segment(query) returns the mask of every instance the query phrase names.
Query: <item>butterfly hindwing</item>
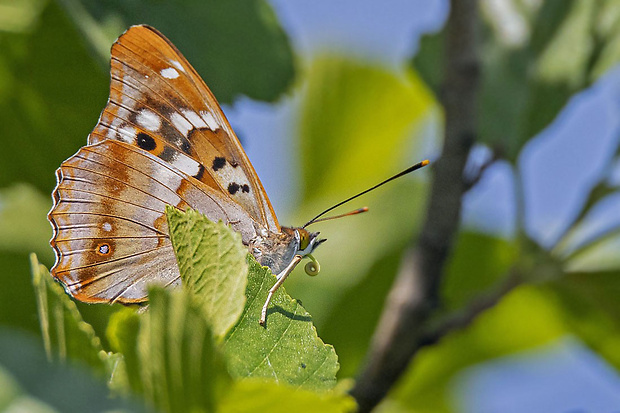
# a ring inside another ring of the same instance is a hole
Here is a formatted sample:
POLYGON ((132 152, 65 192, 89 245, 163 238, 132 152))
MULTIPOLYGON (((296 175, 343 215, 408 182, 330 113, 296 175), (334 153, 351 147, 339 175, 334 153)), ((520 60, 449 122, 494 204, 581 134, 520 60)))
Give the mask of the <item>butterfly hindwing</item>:
POLYGON ((89 143, 95 143, 109 138, 127 142, 151 153, 210 187, 219 191, 241 206, 261 226, 275 232, 280 228, 274 212, 260 181, 214 96, 192 67, 176 48, 159 32, 147 26, 134 26, 122 35, 112 47, 111 77, 110 97, 97 125, 89 137, 89 143))
POLYGON ((57 173, 59 183, 54 192, 54 205, 49 215, 54 231, 52 242, 57 258, 52 274, 63 283, 72 295, 83 301, 116 301, 128 303, 144 301, 146 297, 146 283, 154 281, 166 285, 179 284, 179 273, 169 236, 164 210, 167 204, 182 209, 191 207, 229 224, 242 235, 243 240, 247 242, 256 235, 253 221, 246 211, 215 190, 204 185, 158 158, 127 143, 111 140, 105 140, 97 144, 86 146, 62 164, 57 173))

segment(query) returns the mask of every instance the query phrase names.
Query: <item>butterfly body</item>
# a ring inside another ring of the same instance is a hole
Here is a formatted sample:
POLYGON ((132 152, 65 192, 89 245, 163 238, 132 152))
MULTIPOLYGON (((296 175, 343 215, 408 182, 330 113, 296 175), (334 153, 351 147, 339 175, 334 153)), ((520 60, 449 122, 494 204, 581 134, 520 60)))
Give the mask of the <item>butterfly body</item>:
POLYGON ((88 144, 63 163, 57 172, 57 185, 53 194, 54 205, 48 216, 54 230, 51 244, 56 254, 56 262, 51 272, 70 294, 81 301, 134 303, 146 300, 146 286, 154 282, 168 286, 180 285, 180 277, 167 226, 165 206, 170 205, 182 210, 194 208, 215 222, 222 221, 241 234, 243 242, 262 265, 269 266, 282 282, 302 257, 311 253, 324 240, 302 228, 281 227, 260 181, 214 96, 185 58, 162 34, 147 26, 134 26, 124 33, 112 46, 110 98, 88 140, 88 144))

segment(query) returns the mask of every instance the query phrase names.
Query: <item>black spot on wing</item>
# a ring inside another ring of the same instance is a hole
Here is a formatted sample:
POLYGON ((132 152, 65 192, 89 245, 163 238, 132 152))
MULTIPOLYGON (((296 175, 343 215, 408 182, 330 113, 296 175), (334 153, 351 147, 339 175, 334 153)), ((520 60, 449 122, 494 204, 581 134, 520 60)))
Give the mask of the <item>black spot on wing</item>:
POLYGON ((188 141, 184 140, 181 144, 180 147, 183 152, 189 155, 192 155, 190 143, 188 141))
POLYGON ((215 157, 213 161, 212 169, 215 171, 216 171, 224 167, 226 163, 226 159, 223 157, 215 157))
POLYGON ((167 145, 166 145, 163 150, 158 156, 161 159, 167 162, 171 163, 175 160, 176 160, 178 155, 178 151, 172 147, 167 145))
POLYGON ((228 192, 232 195, 233 195, 239 191, 240 187, 238 184, 233 182, 234 183, 229 184, 228 188, 228 192))
POLYGON ((154 139, 146 133, 140 132, 137 136, 137 144, 140 148, 145 150, 148 151, 153 151, 157 146, 157 145, 154 139))
POLYGON ((198 173, 194 175, 195 178, 199 180, 201 180, 205 172, 205 169, 203 165, 201 164, 200 164, 198 173))
POLYGON ((247 193, 251 192, 250 191, 250 188, 248 184, 245 184, 241 186, 241 188, 242 192, 247 193))

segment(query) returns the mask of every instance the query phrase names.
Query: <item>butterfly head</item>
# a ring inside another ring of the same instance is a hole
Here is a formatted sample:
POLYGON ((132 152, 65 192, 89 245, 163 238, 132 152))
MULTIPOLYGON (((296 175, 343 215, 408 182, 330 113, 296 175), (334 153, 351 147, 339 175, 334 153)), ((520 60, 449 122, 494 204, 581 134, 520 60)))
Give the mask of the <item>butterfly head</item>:
POLYGON ((326 240, 319 237, 319 232, 310 232, 303 228, 282 227, 280 233, 268 233, 263 236, 259 236, 251 241, 251 250, 253 254, 261 264, 270 267, 274 274, 278 274, 286 268, 293 260, 295 256, 308 257, 313 261, 309 264, 315 263, 316 269, 312 270, 306 266, 306 272, 311 275, 318 273, 318 264, 311 254, 318 246, 326 240))
POLYGON ((304 257, 308 257, 311 261, 306 264, 304 268, 306 273, 311 276, 317 275, 320 271, 320 267, 319 263, 311 254, 319 245, 328 239, 322 239, 318 237, 321 232, 310 232, 303 228, 295 228, 296 240, 298 240, 297 255, 300 255, 304 257))
POLYGON ((310 254, 322 243, 326 241, 326 239, 319 239, 320 232, 310 232, 303 228, 295 228, 295 239, 297 243, 297 255, 306 256, 310 254))

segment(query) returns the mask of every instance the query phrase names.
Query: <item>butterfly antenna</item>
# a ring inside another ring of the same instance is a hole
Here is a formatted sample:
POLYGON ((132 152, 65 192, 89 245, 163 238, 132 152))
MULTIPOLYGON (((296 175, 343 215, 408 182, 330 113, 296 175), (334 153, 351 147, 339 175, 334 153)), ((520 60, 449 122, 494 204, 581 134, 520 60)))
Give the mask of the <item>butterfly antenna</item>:
POLYGON ((334 219, 346 216, 353 215, 364 212, 365 212, 369 209, 365 207, 345 214, 321 219, 319 218, 338 207, 351 201, 393 180, 417 170, 429 164, 429 160, 424 160, 385 180, 355 195, 348 198, 325 210, 306 223, 302 228, 305 228, 311 224, 327 220, 334 219))
POLYGON ((334 216, 327 217, 315 219, 305 225, 307 226, 307 225, 330 220, 336 219, 361 213, 369 211, 368 207, 363 207, 350 212, 334 216))

